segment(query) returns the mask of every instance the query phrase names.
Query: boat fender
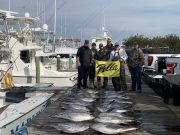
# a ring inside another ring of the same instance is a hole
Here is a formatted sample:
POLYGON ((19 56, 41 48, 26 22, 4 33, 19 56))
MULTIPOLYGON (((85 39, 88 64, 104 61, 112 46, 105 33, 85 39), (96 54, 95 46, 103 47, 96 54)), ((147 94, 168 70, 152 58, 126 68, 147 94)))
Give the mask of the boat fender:
POLYGON ((11 74, 9 73, 8 73, 4 76, 3 81, 4 87, 5 89, 9 89, 12 88, 13 84, 13 78, 11 74))

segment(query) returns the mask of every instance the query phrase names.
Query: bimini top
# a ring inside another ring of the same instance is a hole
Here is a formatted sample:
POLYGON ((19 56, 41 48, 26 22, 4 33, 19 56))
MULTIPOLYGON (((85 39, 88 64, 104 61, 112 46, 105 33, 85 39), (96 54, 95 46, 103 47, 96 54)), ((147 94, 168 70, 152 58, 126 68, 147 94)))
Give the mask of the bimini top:
POLYGON ((77 53, 77 49, 76 48, 66 47, 56 47, 55 53, 60 54, 76 54, 77 53))
POLYGON ((18 12, 9 11, 5 10, 0 10, 0 18, 4 18, 8 16, 18 14, 18 12))
POLYGON ((38 24, 40 22, 39 18, 25 17, 21 17, 10 16, 6 17, 4 21, 4 19, 0 19, 0 25, 4 25, 5 23, 5 21, 6 20, 8 25, 12 25, 25 24, 31 24, 29 25, 38 24))

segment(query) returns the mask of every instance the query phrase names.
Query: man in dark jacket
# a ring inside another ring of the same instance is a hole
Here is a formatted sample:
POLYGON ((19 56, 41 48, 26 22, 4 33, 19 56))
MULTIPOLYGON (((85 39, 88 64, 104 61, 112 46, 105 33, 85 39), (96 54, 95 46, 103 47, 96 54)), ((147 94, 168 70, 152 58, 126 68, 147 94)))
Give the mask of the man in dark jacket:
POLYGON ((92 60, 92 53, 89 47, 89 40, 85 40, 84 45, 79 48, 76 55, 76 61, 78 69, 78 79, 77 86, 79 90, 81 87, 82 85, 84 89, 89 87, 87 85, 87 80, 90 67, 92 60), (81 81, 83 80, 83 86, 81 82, 81 81))
POLYGON ((89 76, 90 88, 94 89, 95 87, 94 83, 95 75, 95 54, 97 53, 96 44, 94 43, 92 43, 91 47, 92 57, 92 61, 89 72, 89 76))
MULTIPOLYGON (((104 50, 106 54, 106 61, 108 61, 109 60, 111 51, 115 50, 114 49, 114 45, 113 47, 112 41, 109 37, 107 40, 107 44, 104 48, 104 50)), ((103 84, 103 88, 107 89, 108 88, 107 84, 108 86, 108 77, 105 77, 104 80, 103 84)))
MULTIPOLYGON (((107 55, 103 48, 103 44, 101 42, 99 45, 99 51, 96 53, 94 58, 96 59, 94 60, 102 61, 106 61, 107 57, 106 55, 107 55)), ((97 77, 97 88, 100 89, 101 85, 101 77, 97 77)), ((107 78, 108 77, 104 77, 103 85, 104 83, 105 85, 105 82, 107 78)))

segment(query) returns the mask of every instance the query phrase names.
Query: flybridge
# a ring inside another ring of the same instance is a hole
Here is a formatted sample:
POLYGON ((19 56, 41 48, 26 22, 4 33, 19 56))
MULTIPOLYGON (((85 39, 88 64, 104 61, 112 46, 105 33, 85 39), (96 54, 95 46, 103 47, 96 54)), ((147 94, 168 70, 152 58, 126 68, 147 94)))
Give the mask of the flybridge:
POLYGON ((0 10, 0 14, 2 15, 9 16, 14 15, 19 13, 17 12, 9 11, 5 10, 0 10))

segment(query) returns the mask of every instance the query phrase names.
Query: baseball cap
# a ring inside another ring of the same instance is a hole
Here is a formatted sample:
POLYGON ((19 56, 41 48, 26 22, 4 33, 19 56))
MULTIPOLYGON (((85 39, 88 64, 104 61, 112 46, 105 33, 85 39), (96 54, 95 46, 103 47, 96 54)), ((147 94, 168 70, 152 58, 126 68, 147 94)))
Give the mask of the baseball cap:
POLYGON ((96 42, 95 44, 93 41, 92 46, 96 46, 96 42))
POLYGON ((85 40, 84 44, 89 44, 89 40, 85 40))
POLYGON ((118 44, 117 42, 113 45, 118 46, 119 46, 119 42, 118 44))

